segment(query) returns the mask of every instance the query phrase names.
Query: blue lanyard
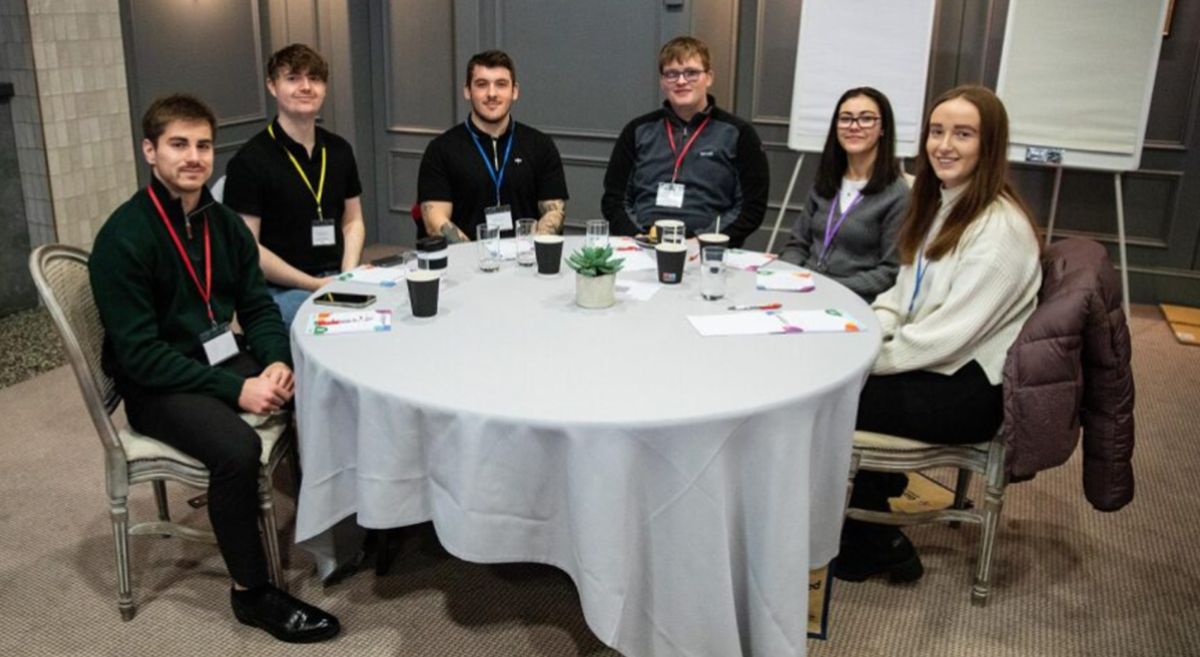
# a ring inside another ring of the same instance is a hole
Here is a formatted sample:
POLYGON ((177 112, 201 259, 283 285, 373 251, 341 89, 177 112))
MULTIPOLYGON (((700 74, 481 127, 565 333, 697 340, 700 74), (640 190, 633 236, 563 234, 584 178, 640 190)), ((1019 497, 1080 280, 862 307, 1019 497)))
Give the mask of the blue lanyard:
POLYGON ((510 138, 505 150, 504 157, 498 171, 494 167, 492 162, 488 157, 486 152, 483 147, 479 138, 471 127, 468 120, 465 125, 485 163, 489 174, 495 184, 496 190, 496 205, 500 206, 500 191, 506 168, 515 138, 515 122, 512 123, 510 138))
POLYGON ((908 309, 908 314, 911 318, 922 283, 925 274, 927 270, 927 263, 923 256, 924 248, 923 245, 917 255, 915 283, 914 288, 908 309))

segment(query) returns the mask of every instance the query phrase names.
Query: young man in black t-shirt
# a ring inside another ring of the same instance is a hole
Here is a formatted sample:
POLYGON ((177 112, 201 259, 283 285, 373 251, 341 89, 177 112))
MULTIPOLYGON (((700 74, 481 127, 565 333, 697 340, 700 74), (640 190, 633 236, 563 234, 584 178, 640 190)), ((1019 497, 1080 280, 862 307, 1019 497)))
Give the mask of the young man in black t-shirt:
POLYGON ((262 265, 273 298, 280 307, 285 323, 289 326, 303 300, 337 274, 359 266, 365 234, 361 202, 362 188, 352 147, 342 138, 315 125, 326 95, 329 66, 319 54, 304 44, 291 44, 272 55, 266 66, 267 88, 277 100, 278 116, 269 126, 242 146, 226 168, 224 203, 241 215, 258 241, 262 265))
POLYGON ((512 230, 516 219, 537 218, 537 233, 559 233, 563 223, 567 190, 560 156, 552 140, 543 133, 511 118, 511 109, 519 94, 512 59, 503 51, 491 50, 474 55, 467 64, 467 80, 462 94, 472 107, 469 119, 431 141, 421 161, 418 183, 418 197, 425 229, 431 235, 441 235, 453 242, 474 238, 477 225, 485 223, 499 226, 503 232, 512 230))

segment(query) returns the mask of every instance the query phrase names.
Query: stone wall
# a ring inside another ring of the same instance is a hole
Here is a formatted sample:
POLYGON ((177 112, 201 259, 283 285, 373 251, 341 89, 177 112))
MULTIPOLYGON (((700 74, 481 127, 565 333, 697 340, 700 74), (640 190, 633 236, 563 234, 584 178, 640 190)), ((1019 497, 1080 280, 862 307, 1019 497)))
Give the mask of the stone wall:
POLYGON ((130 196, 137 186, 119 9, 119 0, 26 0, 29 27, 41 114, 43 139, 57 241, 87 248, 111 211, 130 196))

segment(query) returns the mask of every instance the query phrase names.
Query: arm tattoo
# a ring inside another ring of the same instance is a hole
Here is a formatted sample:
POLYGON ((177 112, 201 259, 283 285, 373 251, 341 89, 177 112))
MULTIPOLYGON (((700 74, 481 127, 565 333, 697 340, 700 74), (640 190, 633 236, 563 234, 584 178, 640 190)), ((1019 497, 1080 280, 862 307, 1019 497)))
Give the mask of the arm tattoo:
POLYGON ((538 224, 538 232, 547 233, 560 233, 565 216, 565 204, 563 200, 552 200, 538 201, 538 209, 541 214, 538 224))

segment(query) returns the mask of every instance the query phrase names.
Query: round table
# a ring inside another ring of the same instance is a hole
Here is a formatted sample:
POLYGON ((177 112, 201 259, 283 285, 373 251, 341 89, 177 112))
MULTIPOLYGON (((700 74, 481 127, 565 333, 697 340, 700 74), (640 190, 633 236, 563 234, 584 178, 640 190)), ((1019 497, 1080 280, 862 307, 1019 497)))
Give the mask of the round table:
MULTIPOLYGON (((680 285, 662 285, 648 301, 632 300, 620 291, 614 307, 592 311, 574 305, 574 271, 544 277, 509 260, 494 274, 477 270, 475 244, 451 246, 436 318, 412 318, 405 288, 335 282, 327 290, 376 293, 376 307, 394 310, 391 332, 316 336, 304 332, 311 305, 302 307, 292 331, 303 482, 298 503, 296 539, 330 567, 329 529, 353 513, 364 528, 398 527, 432 519, 443 546, 458 557, 477 562, 533 561, 555 565, 574 578, 588 624, 601 640, 627 655, 801 655, 805 651, 808 568, 826 564, 836 554, 858 394, 880 346, 879 325, 865 303, 847 289, 818 275, 812 293, 759 292, 751 272, 730 270, 725 300, 707 302, 699 296, 699 270, 692 260, 680 285), (787 309, 837 309, 860 321, 859 333, 701 337, 686 316, 725 313, 728 305, 777 302, 787 309)), ((654 270, 619 273, 617 281, 655 282, 654 270)), ((579 238, 567 238, 564 255, 581 244, 579 238)))

